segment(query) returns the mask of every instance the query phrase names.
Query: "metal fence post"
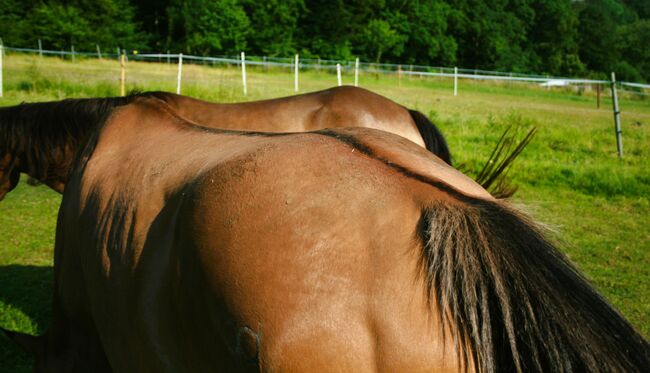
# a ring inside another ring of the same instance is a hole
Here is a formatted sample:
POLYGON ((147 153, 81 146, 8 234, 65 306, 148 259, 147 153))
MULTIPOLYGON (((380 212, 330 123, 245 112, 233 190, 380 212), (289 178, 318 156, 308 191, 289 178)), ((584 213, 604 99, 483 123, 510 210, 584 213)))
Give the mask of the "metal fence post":
POLYGON ((611 86, 614 115, 615 128, 618 154, 620 159, 623 155, 622 133, 620 121, 620 111, 617 93, 616 88, 616 79, 615 74, 613 71, 611 74, 611 86))

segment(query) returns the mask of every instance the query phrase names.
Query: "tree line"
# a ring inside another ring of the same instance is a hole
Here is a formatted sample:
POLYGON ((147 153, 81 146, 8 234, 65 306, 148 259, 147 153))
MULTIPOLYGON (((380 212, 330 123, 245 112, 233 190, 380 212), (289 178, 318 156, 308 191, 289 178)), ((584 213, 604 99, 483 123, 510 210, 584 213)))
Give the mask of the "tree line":
POLYGON ((20 47, 36 47, 39 38, 45 49, 71 49, 93 51, 96 44, 113 52, 117 48, 155 52, 171 51, 199 55, 236 55, 242 50, 251 55, 281 56, 288 57, 296 53, 306 57, 349 60, 358 57, 365 61, 444 66, 458 66, 464 68, 579 76, 606 77, 610 71, 616 71, 619 79, 650 82, 650 0, 640 0, 325 0, 46 0, 27 2, 20 0, 0 0, 0 36, 6 45, 20 47))

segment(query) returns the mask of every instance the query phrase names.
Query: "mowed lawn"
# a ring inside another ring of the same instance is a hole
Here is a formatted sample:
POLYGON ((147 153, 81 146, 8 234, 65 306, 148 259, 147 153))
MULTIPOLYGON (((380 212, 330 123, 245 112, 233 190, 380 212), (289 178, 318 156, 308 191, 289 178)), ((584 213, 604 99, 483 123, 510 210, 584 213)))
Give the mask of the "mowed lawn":
MULTIPOLYGON (((614 306, 646 336, 650 336, 650 98, 642 99, 624 93, 621 99, 624 159, 617 158, 611 106, 608 94, 602 98, 601 108, 597 110, 595 92, 561 88, 545 89, 530 84, 482 83, 460 80, 458 97, 453 96, 453 82, 449 79, 360 74, 360 85, 425 113, 436 123, 447 137, 455 162, 466 166, 470 174, 478 170, 505 128, 513 124, 521 134, 533 126, 538 127, 538 134, 509 172, 519 189, 513 201, 549 227, 552 238, 614 306)), ((52 279, 52 253, 57 211, 61 197, 44 186, 32 187, 23 182, 0 203, 0 326, 30 333, 42 333, 49 325, 52 279)), ((4 97, 0 99, 0 106, 77 97, 111 96, 119 93, 119 64, 114 60, 78 60, 74 63, 56 58, 42 58, 8 54, 4 61, 4 97)), ((248 68, 248 96, 242 96, 240 69, 235 67, 184 65, 183 94, 214 101, 231 102, 293 95, 293 75, 289 70, 248 68)), ((132 62, 127 65, 127 89, 176 91, 175 64, 132 62)), ((7 340, 0 336, 0 371, 30 371, 30 360, 7 340)), ((336 86, 336 75, 326 71, 304 71, 300 76, 301 93, 336 86)), ((344 84, 352 84, 353 76, 347 72, 343 77, 344 84)))

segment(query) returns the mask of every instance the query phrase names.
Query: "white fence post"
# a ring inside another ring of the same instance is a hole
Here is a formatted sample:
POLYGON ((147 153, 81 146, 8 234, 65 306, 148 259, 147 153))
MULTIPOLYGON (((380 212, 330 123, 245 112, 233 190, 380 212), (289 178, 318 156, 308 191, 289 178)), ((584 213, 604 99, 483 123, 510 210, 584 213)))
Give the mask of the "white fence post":
POLYGON ((42 58, 43 54, 42 53, 42 44, 41 39, 38 39, 39 56, 40 57, 42 58))
POLYGON ((241 58, 242 72, 243 92, 244 96, 248 95, 247 94, 246 72, 245 63, 245 53, 243 52, 241 52, 241 58))
POLYGON ((0 97, 3 97, 3 74, 2 76, 3 70, 3 60, 4 48, 3 44, 0 43, 0 97))
POLYGON ((454 67, 454 96, 457 96, 458 80, 458 68, 456 67, 454 67))
POLYGON ((297 53, 295 56, 294 71, 295 69, 295 80, 294 84, 295 92, 298 92, 299 90, 299 56, 297 53))
POLYGON ((359 64, 359 58, 356 58, 355 63, 355 76, 354 85, 357 86, 358 86, 358 82, 359 64))
POLYGON ((342 85, 341 72, 341 67, 339 63, 337 63, 336 66, 337 74, 338 86, 340 86, 342 85))
POLYGON ((614 71, 611 74, 611 82, 612 98, 614 114, 615 128, 617 142, 617 146, 618 154, 619 158, 622 158, 623 154, 622 133, 620 121, 620 110, 619 106, 617 93, 616 88, 616 79, 614 71))
POLYGON ((177 88, 176 93, 179 94, 181 93, 181 86, 182 68, 183 54, 181 53, 179 53, 178 58, 178 65, 177 84, 177 88))

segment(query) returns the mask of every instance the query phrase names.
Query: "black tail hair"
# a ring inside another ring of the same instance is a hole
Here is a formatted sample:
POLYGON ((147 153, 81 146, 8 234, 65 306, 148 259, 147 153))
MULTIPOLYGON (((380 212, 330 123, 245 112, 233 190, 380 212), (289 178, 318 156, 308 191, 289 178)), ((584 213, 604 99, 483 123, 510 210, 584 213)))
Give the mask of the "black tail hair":
POLYGON ((526 217, 510 208, 506 203, 468 199, 463 202, 440 202, 426 208, 423 212, 418 230, 424 243, 421 260, 430 299, 437 307, 439 320, 451 330, 460 356, 466 367, 473 365, 476 371, 487 372, 507 371, 528 372, 650 372, 650 345, 617 311, 613 309, 544 236, 543 231, 526 217))
POLYGON ((424 141, 427 150, 428 150, 440 158, 448 164, 452 166, 451 155, 448 146, 444 137, 438 128, 422 113, 418 111, 408 109, 409 112, 416 125, 419 132, 424 141))
POLYGON ((511 185, 507 177, 508 172, 512 163, 530 142, 536 133, 536 127, 533 127, 520 142, 516 145, 514 133, 511 136, 512 125, 505 130, 485 164, 475 179, 479 183, 495 197, 501 199, 510 197, 516 192, 517 188, 515 185, 511 185))

